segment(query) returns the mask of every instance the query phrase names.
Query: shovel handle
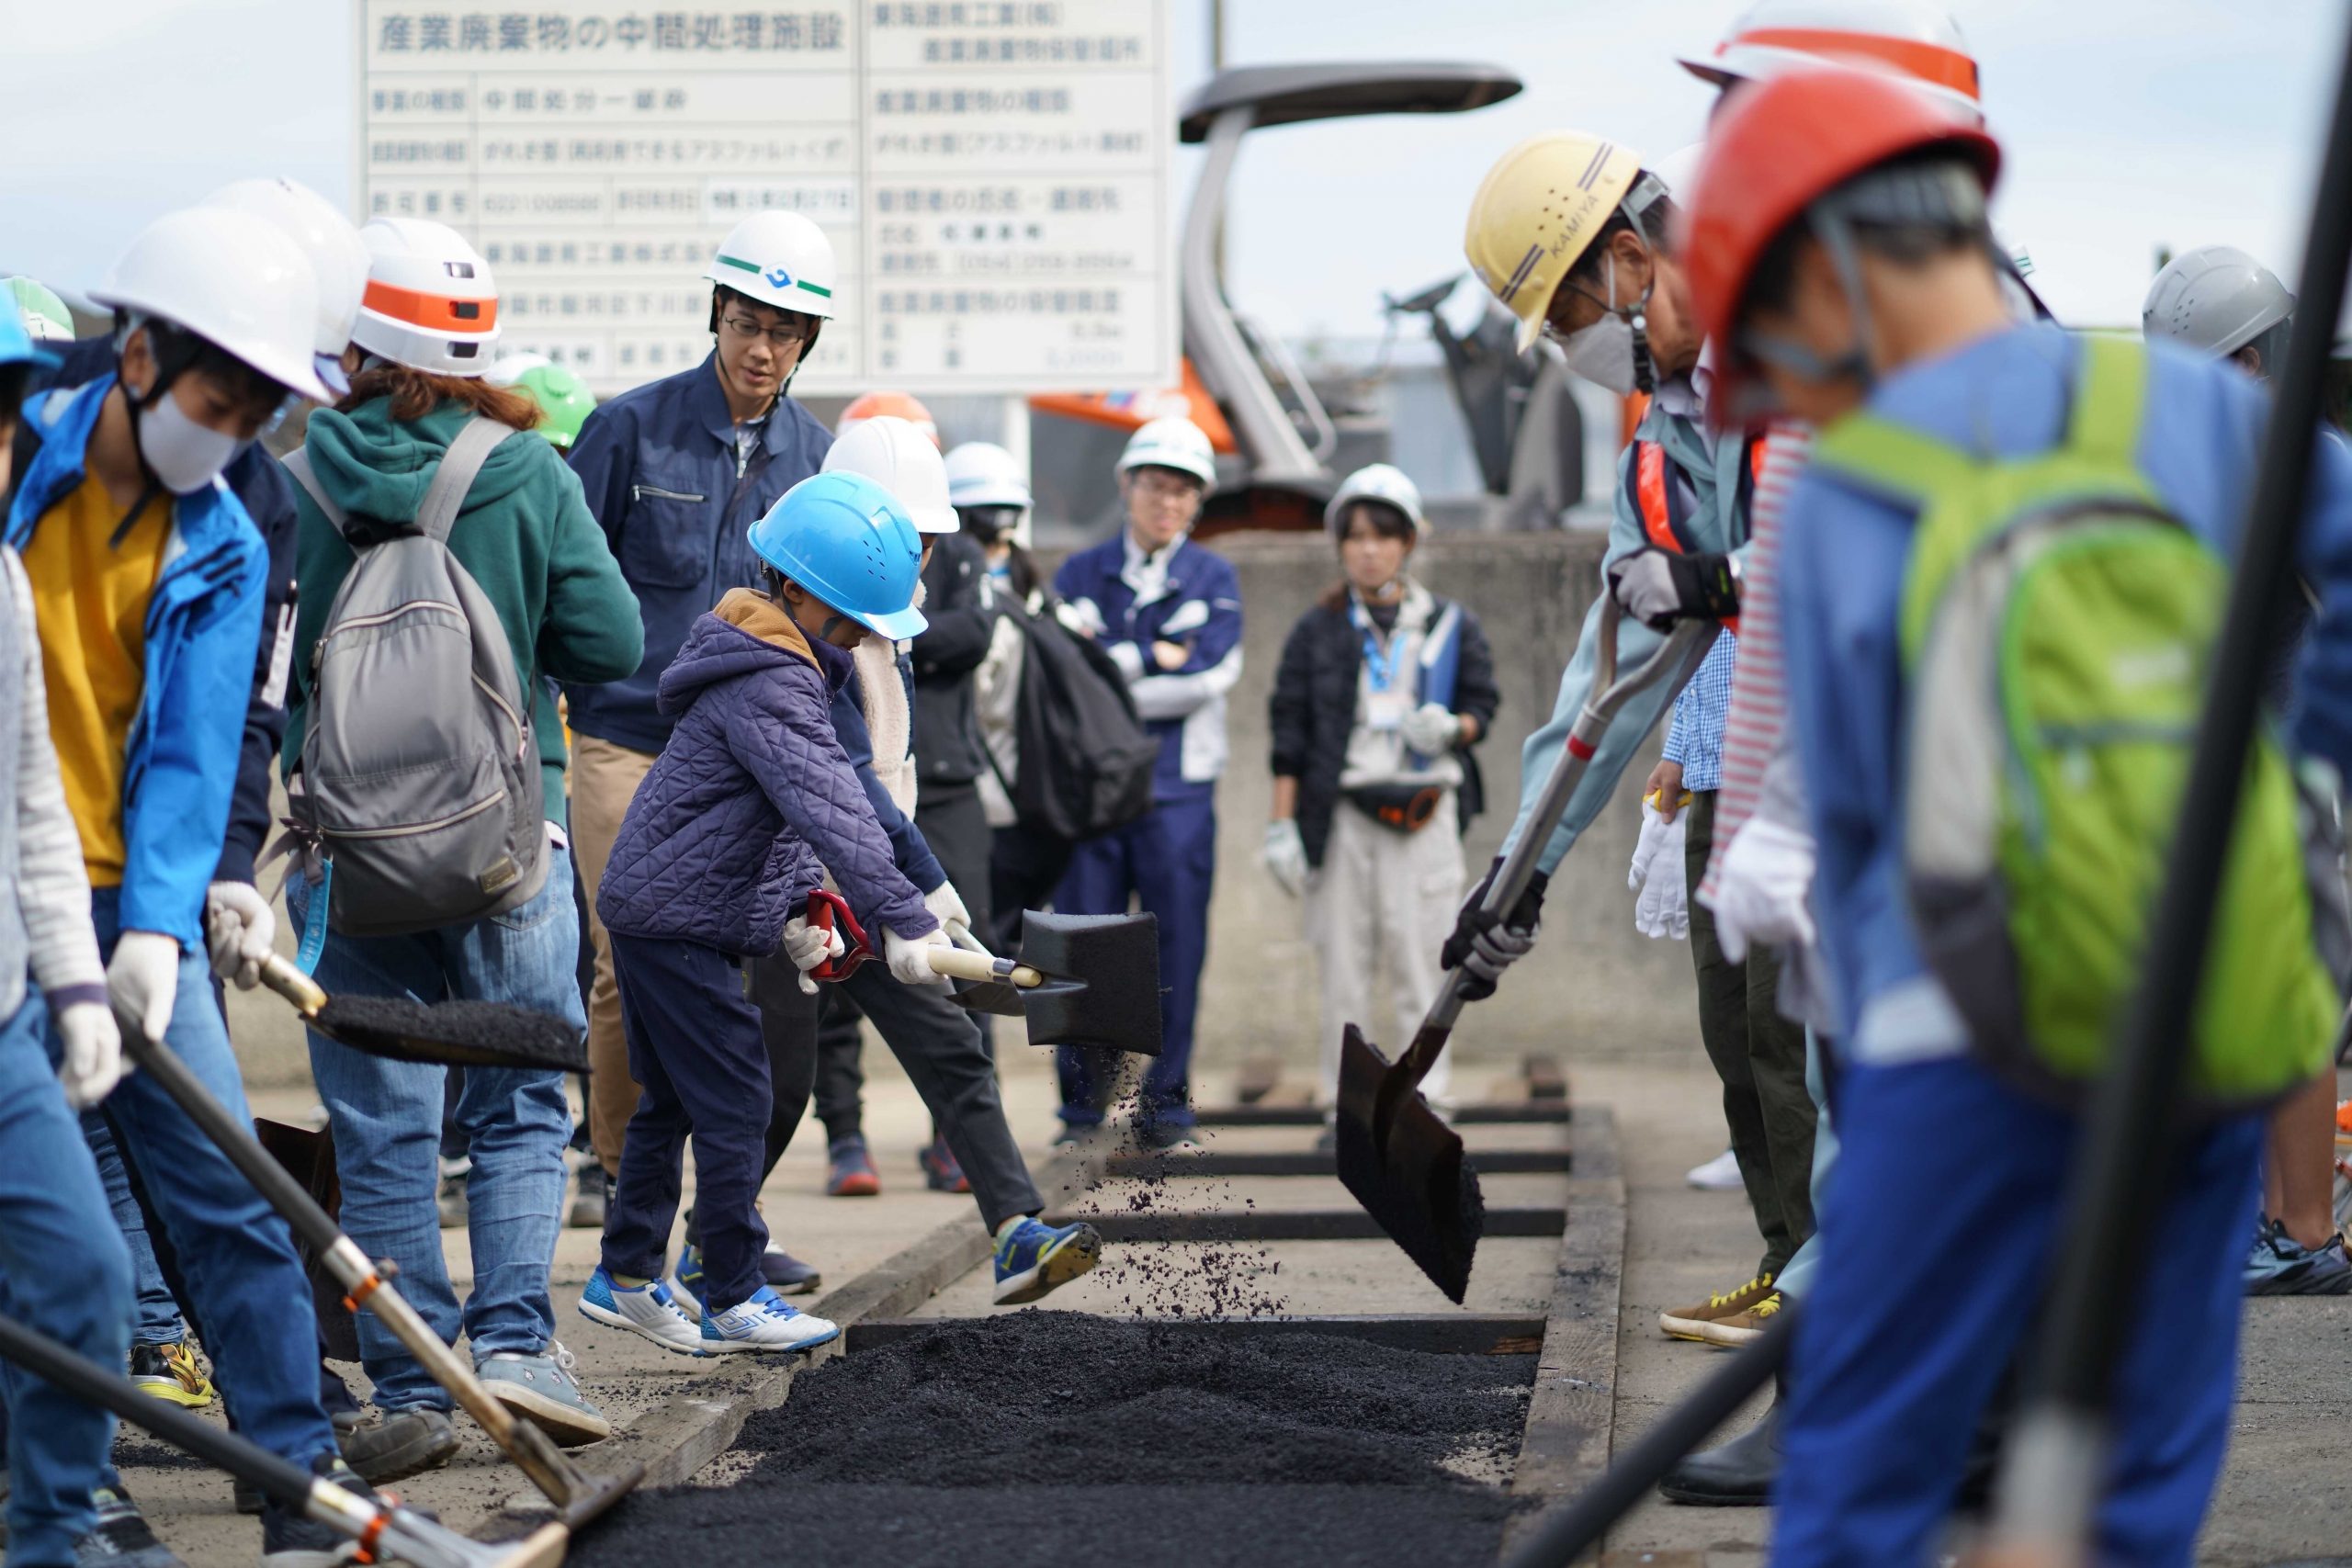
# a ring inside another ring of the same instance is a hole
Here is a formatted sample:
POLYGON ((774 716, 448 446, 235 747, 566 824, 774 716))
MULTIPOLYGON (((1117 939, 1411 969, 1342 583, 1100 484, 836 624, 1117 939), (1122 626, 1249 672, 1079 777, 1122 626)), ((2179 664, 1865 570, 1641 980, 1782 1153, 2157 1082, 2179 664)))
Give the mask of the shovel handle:
MULTIPOLYGON (((1682 620, 1650 656, 1622 676, 1617 675, 1617 637, 1623 612, 1605 588, 1601 595, 1597 653, 1590 689, 1530 818, 1487 889, 1480 908, 1496 916, 1514 907, 1532 879, 1538 861, 1612 721, 1633 697, 1687 666, 1692 655, 1711 641, 1718 628, 1714 621, 1682 620)), ((1410 1066, 1416 1079, 1434 1065, 1463 1007, 1464 971, 1452 971, 1399 1067, 1410 1066)))
POLYGON ((957 979, 986 983, 1009 983, 1021 988, 1034 988, 1045 983, 1043 972, 1009 959, 996 957, 984 951, 933 945, 924 949, 925 958, 935 974, 957 979))
POLYGON ((311 978, 282 955, 273 953, 260 966, 260 980, 270 989, 292 1004, 306 1017, 314 1017, 328 1003, 328 995, 311 978))

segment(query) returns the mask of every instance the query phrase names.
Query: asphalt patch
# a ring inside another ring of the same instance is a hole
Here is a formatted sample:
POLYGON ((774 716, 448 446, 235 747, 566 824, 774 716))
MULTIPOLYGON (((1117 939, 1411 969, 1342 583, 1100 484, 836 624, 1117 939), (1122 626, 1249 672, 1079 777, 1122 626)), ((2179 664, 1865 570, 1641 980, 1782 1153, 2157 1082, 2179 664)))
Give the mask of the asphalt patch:
POLYGON ((869 1351, 852 1351, 796 1378, 788 1403, 749 1418, 735 1453, 750 1466, 727 1487, 684 1487, 634 1496, 576 1544, 571 1561, 584 1568, 782 1553, 798 1565, 1034 1564, 1042 1557, 1100 1556, 1130 1568, 1492 1559, 1512 1505, 1501 1491, 1455 1473, 1464 1463, 1502 1473, 1520 1439, 1536 1358, 1428 1354, 1328 1335, 1218 1336, 1135 1320, 1030 1310, 985 1319, 952 1320, 869 1351))

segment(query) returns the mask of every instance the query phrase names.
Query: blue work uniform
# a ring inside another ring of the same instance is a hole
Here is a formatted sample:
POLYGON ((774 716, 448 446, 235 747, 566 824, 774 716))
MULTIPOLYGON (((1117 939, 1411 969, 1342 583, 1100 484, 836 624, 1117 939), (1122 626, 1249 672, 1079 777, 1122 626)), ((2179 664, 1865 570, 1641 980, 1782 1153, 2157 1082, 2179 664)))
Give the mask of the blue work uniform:
MULTIPOLYGON (((1916 511, 1815 464, 1792 493, 1781 570, 1789 700, 1819 855, 1813 897, 1849 1037, 1840 1043, 1840 1154, 1824 1193, 1826 1247, 1801 1325, 1785 1423, 1774 1561, 1820 1568, 1924 1562, 1950 1503, 1977 1418, 2029 1329, 2055 1250, 2079 1119, 2013 1090, 1973 1062, 1951 999, 1922 962, 1902 886, 1904 738, 1910 716, 1897 626, 1916 511), (1933 1334, 1918 1332, 1922 1303, 1932 1303, 1933 1334)), ((2229 1436, 2244 1250, 2256 1207, 2260 1118, 2240 1115, 2199 1131, 2181 1149, 2138 1277, 2115 1281, 2118 1295, 2140 1303, 2117 1372, 2097 1558, 2139 1565, 2188 1564, 2229 1436)), ((1874 415, 1971 452, 2019 459, 2061 442, 2083 357, 2079 344, 2054 326, 2005 329, 1889 378, 1869 400, 1874 415)), ((2244 376, 2151 344, 2137 463, 2161 503, 2230 558, 2256 468, 2266 400, 2244 376)), ((2301 663, 2294 741, 2342 767, 2352 763, 2352 457, 2321 442, 2299 549, 2321 607, 2301 663)))
POLYGON ((748 529, 794 485, 818 472, 833 438, 821 423, 790 398, 779 398, 765 416, 746 427, 756 439, 743 446, 721 389, 715 353, 700 365, 624 393, 598 407, 584 423, 570 454, 571 465, 639 604, 645 633, 645 655, 634 676, 612 683, 565 687, 571 729, 641 753, 659 753, 673 722, 656 708, 656 686, 698 616, 713 608, 729 588, 759 586, 761 562, 748 542, 748 529))
MULTIPOLYGON (((1188 1078, 1216 861, 1215 787, 1227 760, 1226 700, 1240 678, 1242 619, 1238 574, 1227 560, 1182 539, 1148 557, 1124 529, 1118 537, 1071 556, 1056 575, 1055 590, 1080 615, 1100 620, 1099 642, 1125 673, 1138 716, 1159 744, 1152 809, 1124 828, 1079 844, 1055 899, 1058 912, 1124 915, 1133 896, 1158 919, 1163 1031, 1162 1053, 1146 1074, 1140 1100, 1144 1119, 1170 1126, 1193 1125, 1188 1078), (1159 641, 1182 645, 1187 657, 1176 669, 1162 671, 1152 651, 1159 641)), ((1103 1115, 1100 1054, 1065 1046, 1058 1054, 1063 1120, 1073 1127, 1100 1124, 1103 1115)))

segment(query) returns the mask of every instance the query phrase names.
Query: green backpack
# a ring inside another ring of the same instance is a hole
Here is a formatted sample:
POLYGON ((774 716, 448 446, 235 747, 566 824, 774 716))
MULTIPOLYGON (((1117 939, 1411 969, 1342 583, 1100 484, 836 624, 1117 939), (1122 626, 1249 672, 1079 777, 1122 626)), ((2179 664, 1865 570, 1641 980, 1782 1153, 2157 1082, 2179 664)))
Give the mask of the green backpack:
MULTIPOLYGON (((1907 899, 1923 955, 1969 1026, 1978 1054, 2005 1076, 2073 1101, 2101 1071, 2140 971, 2147 927, 2161 886, 2229 584, 2229 566, 2162 504, 2136 462, 2148 360, 2135 342, 2086 338, 2065 441, 2033 457, 1992 460, 1862 412, 1822 431, 1810 459, 1826 472, 1920 510, 1901 604, 1900 636, 1911 714, 1905 755, 1903 867, 1907 899)), ((2322 952, 2342 952, 2343 882, 2330 857, 2305 845, 2315 822, 2278 743, 2265 726, 2252 755, 2199 993, 2189 1083, 2205 1111, 2255 1107, 2307 1081, 2327 1064, 2340 1001, 2322 952)))

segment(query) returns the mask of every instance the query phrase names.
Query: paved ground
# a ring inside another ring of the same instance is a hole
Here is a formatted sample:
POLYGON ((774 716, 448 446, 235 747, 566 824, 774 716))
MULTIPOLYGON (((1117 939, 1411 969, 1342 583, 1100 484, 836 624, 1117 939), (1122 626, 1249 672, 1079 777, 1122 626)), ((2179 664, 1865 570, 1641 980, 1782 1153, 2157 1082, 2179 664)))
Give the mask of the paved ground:
MULTIPOLYGON (((1717 1351, 1664 1339, 1654 1325, 1658 1309, 1736 1284, 1752 1266, 1757 1245, 1740 1197, 1690 1190, 1682 1173, 1723 1146, 1713 1081, 1695 1057, 1670 1063, 1598 1060, 1574 1066, 1577 1101, 1611 1106, 1616 1117, 1629 1209, 1615 1390, 1616 1448, 1620 1453, 1716 1362, 1717 1351)), ((2222 1564, 2264 1564, 2340 1554, 2347 1511, 2333 1504, 2342 1470, 2341 1434, 2352 1414, 2352 1301, 2279 1301, 2250 1304, 2242 1395, 2230 1468, 2199 1560, 2222 1564)), ((862 1202, 822 1198, 820 1139, 806 1135, 766 1190, 766 1213, 780 1240, 825 1269, 829 1289, 948 1222, 974 1214, 967 1200, 922 1190, 912 1160, 928 1127, 904 1080, 877 1052, 868 1119, 886 1194, 862 1202)), ((560 1332, 581 1357, 583 1383, 615 1417, 626 1420, 682 1391, 720 1394, 741 1386, 744 1372, 664 1356, 635 1339, 580 1321, 570 1307, 594 1260, 593 1233, 566 1232, 557 1259, 560 1332)), ((1279 1278, 1247 1256, 1217 1266, 1293 1312, 1432 1311, 1443 1304, 1411 1269, 1375 1247, 1287 1243, 1279 1278)), ((230 1513, 226 1481, 130 1436, 121 1448, 128 1480, 166 1537, 197 1568, 250 1562, 258 1543, 255 1523, 230 1513)), ((1610 1540, 1610 1561, 1664 1568, 1745 1568, 1762 1560, 1766 1513, 1676 1508, 1653 1501, 1634 1512, 1610 1540)), ((403 1488, 413 1499, 455 1519, 478 1518, 524 1491, 520 1479, 463 1420, 470 1446, 459 1463, 403 1488)), ((1499 1239, 1482 1247, 1472 1309, 1539 1311, 1556 1243, 1499 1239)), ((1136 1254, 1055 1304, 1128 1311, 1121 1297, 1157 1290, 1183 1310, 1201 1248, 1136 1254)), ((1017 1133, 1038 1164, 1056 1126, 1044 1053, 1006 1051, 1007 1098, 1017 1133)), ((1156 1201, 1178 1206, 1267 1201, 1263 1182, 1185 1183, 1156 1201)), ((989 1312, 983 1270, 953 1282, 924 1313, 989 1312)), ((1541 1202, 1556 1177, 1494 1178, 1489 1201, 1541 1202)), ((1294 1181, 1283 1188, 1290 1201, 1318 1207, 1340 1195, 1337 1184, 1294 1181)), ((1302 1136, 1295 1131, 1220 1131, 1219 1148, 1302 1136)), ((262 1113, 297 1121, 308 1107, 303 1096, 263 1095, 262 1113)), ((1537 1130, 1483 1128, 1472 1141, 1501 1143, 1537 1130)), ((460 1247, 449 1259, 461 1282, 470 1273, 460 1247)), ((1123 1194, 1105 1189, 1089 1200, 1110 1208, 1123 1194)), ((1498 1063, 1489 1059, 1473 1083, 1491 1078, 1498 1063)), ((1203 1094, 1224 1092, 1222 1075, 1203 1094)))

